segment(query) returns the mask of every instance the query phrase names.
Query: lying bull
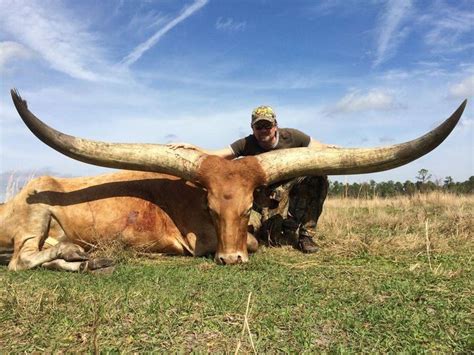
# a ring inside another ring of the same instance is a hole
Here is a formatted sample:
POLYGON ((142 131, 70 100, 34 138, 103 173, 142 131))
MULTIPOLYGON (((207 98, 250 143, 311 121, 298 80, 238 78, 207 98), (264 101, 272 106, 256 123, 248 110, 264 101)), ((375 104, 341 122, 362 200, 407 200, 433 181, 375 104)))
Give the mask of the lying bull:
POLYGON ((258 187, 301 176, 355 174, 383 171, 409 163, 437 147, 451 132, 462 115, 466 101, 441 125, 418 139, 401 144, 377 148, 327 148, 317 151, 306 148, 297 148, 275 151, 231 161, 191 149, 175 149, 159 144, 114 144, 88 140, 67 135, 50 128, 30 112, 25 101, 12 89, 11 93, 16 108, 24 122, 37 137, 49 146, 70 157, 91 164, 107 167, 133 170, 89 178, 59 179, 44 177, 32 181, 14 198, 1 208, 0 243, 14 245, 13 257, 9 265, 12 270, 26 269, 41 265, 69 270, 78 270, 97 267, 96 263, 86 261, 87 257, 80 246, 95 245, 99 240, 119 237, 132 248, 154 252, 196 256, 214 253, 216 262, 224 265, 248 262, 248 251, 255 251, 259 243, 246 231, 253 202, 253 192, 258 187), (42 248, 52 219, 64 229, 68 242, 61 242, 51 248, 42 248))
MULTIPOLYGON (((31 268, 41 265, 50 268, 59 268, 74 271, 96 266, 88 265, 87 256, 82 249, 119 238, 124 245, 141 251, 182 255, 193 255, 200 256, 214 253, 217 249, 216 231, 207 207, 205 191, 195 184, 173 176, 149 172, 129 171, 122 171, 89 178, 66 178, 40 177, 32 180, 12 199, 0 207, 0 215, 3 222, 0 228, 0 245, 6 247, 14 241, 14 253, 8 268, 15 270, 31 268), (54 238, 61 241, 65 239, 75 244, 62 242, 49 248, 42 248, 47 236, 51 234, 51 223, 53 223, 54 238), (67 238, 61 237, 55 225, 60 226, 67 238)), ((251 251, 256 251, 258 244, 251 234, 248 238, 243 238, 251 251)), ((236 250, 247 250, 245 245, 229 246, 236 250)), ((228 261, 228 256, 224 255, 224 262, 232 263, 237 261, 228 261)))

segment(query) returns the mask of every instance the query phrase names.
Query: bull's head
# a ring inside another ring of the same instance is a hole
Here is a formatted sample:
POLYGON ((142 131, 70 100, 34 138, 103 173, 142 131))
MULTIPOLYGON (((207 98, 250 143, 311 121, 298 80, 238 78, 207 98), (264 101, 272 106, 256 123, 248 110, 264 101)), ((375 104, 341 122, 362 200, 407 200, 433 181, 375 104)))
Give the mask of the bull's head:
POLYGON ((247 227, 253 203, 253 193, 256 187, 265 184, 265 176, 256 158, 251 157, 230 161, 213 155, 205 157, 200 166, 197 181, 207 189, 207 196, 208 208, 214 223, 218 240, 215 258, 216 262, 224 264, 232 264, 248 261, 247 246, 247 227))
POLYGON ((106 167, 166 173, 196 182, 206 188, 208 205, 218 235, 218 245, 215 257, 217 262, 227 264, 246 262, 248 258, 246 243, 247 237, 247 225, 253 200, 253 191, 257 187, 300 176, 311 175, 335 175, 369 173, 387 170, 409 163, 436 148, 451 132, 459 120, 464 110, 467 100, 462 103, 452 116, 432 131, 417 139, 401 144, 376 148, 328 148, 317 150, 306 148, 297 148, 273 151, 255 156, 229 161, 219 157, 205 154, 193 149, 173 149, 165 145, 157 144, 131 144, 98 142, 70 136, 57 131, 42 122, 28 110, 26 103, 13 89, 11 93, 16 108, 25 123, 38 138, 51 147, 70 157, 87 163, 106 167))

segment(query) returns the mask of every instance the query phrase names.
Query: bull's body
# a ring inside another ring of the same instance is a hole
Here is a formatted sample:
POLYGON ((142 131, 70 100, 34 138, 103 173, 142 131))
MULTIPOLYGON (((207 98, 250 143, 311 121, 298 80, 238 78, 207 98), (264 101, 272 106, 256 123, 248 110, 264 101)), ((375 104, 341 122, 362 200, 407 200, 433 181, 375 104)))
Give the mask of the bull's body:
MULTIPOLYGON (((127 247, 142 251, 178 255, 194 255, 199 256, 215 253, 217 245, 216 230, 207 208, 206 195, 204 190, 192 183, 176 177, 164 174, 130 171, 124 171, 87 178, 67 178, 39 177, 29 182, 16 196, 1 207, 0 246, 3 250, 13 248, 13 256, 8 267, 13 270, 30 268, 52 261, 42 258, 40 254, 52 253, 42 246, 50 230, 51 223, 57 222, 65 235, 61 242, 65 240, 87 249, 91 246, 113 240, 119 241, 127 247)), ((257 245, 256 240, 252 236, 249 240, 253 252, 257 245)), ((69 266, 72 270, 80 266, 72 261, 69 266)), ((52 248, 60 248, 61 243, 52 248)))

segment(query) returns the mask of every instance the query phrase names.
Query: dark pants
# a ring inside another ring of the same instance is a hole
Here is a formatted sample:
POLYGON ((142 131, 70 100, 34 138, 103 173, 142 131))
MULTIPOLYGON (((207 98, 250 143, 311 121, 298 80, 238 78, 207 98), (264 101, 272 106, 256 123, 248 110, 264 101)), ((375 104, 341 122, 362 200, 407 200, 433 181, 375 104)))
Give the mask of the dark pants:
POLYGON ((254 210, 251 216, 251 228, 259 240, 269 245, 295 245, 298 241, 299 237, 305 235, 310 237, 314 236, 318 219, 322 212, 324 201, 327 195, 329 184, 326 176, 307 176, 297 178, 265 188, 256 190, 254 196, 254 210))

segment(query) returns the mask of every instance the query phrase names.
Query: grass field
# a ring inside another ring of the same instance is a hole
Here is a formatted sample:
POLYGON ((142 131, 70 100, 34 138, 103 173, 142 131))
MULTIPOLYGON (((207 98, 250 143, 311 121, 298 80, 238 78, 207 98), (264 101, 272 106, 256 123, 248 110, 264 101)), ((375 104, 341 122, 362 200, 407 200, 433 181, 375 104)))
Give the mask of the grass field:
POLYGON ((3 352, 62 351, 98 351, 225 352, 386 352, 453 352, 466 353, 474 351, 473 326, 473 284, 472 269, 474 197, 434 194, 410 198, 363 200, 329 200, 319 224, 318 241, 322 251, 314 255, 304 255, 290 248, 263 248, 245 265, 226 267, 215 265, 211 259, 176 257, 138 258, 126 251, 114 251, 119 264, 112 275, 75 274, 39 270, 11 273, 0 267, 0 348, 3 352))

